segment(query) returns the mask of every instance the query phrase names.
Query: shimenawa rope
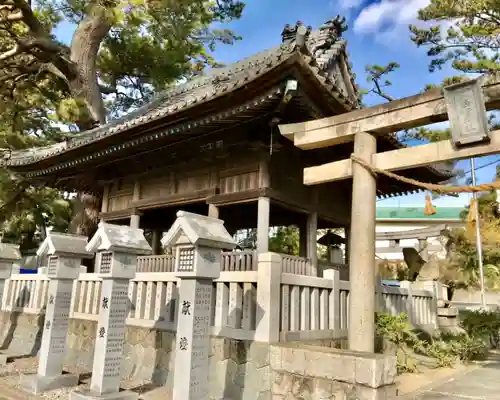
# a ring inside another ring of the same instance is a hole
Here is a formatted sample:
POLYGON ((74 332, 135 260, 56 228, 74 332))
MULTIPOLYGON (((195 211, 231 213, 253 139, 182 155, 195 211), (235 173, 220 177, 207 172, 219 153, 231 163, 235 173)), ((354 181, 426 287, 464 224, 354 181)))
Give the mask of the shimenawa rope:
POLYGON ((472 186, 465 185, 459 186, 448 186, 444 185, 421 182, 411 178, 406 177, 381 169, 372 166, 360 158, 353 154, 351 156, 351 160, 362 166, 374 175, 380 174, 399 181, 422 188, 429 191, 443 194, 448 193, 473 193, 500 189, 500 181, 496 181, 491 183, 472 186))

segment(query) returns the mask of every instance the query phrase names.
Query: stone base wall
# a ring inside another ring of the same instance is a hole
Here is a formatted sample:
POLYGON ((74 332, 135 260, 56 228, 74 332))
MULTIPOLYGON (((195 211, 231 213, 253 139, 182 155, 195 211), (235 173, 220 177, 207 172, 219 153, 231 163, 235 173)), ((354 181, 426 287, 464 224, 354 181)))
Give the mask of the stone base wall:
POLYGON ((44 315, 27 314, 18 312, 0 312, 0 350, 4 350, 13 355, 29 355, 36 356, 40 347, 43 331, 44 315))
MULTIPOLYGON (((210 352, 210 397, 217 399, 260 399, 270 387, 270 372, 269 345, 255 342, 249 342, 212 337, 210 352)), ((127 327, 122 365, 122 379, 131 379, 139 381, 152 380, 154 385, 165 386, 171 391, 173 384, 173 378, 175 338, 175 333, 135 327, 127 327)), ((69 327, 68 347, 66 361, 69 368, 77 368, 91 371, 97 325, 94 321, 71 320, 69 327)))
MULTIPOLYGON (((390 369, 378 358, 368 365, 361 363, 351 354, 343 358, 343 350, 337 350, 345 346, 345 340, 324 340, 288 343, 284 345, 271 345, 263 343, 211 337, 210 360, 210 399, 225 400, 318 399, 345 398, 334 396, 356 394, 360 400, 382 398, 387 388, 378 389, 369 387, 380 384, 385 385, 391 374, 390 369), (366 368, 385 371, 379 378, 368 372, 366 368), (348 370, 353 374, 345 375, 347 364, 359 370, 348 370)), ((175 333, 127 326, 122 367, 122 379, 131 379, 139 383, 151 380, 154 386, 165 386, 168 397, 172 390, 174 374, 175 333)), ((10 337, 9 350, 23 350, 35 355, 39 348, 43 325, 43 316, 14 313, 1 313, 0 340, 10 337)), ((70 319, 65 365, 69 371, 91 372, 97 326, 95 321, 70 319)))
POLYGON ((283 371, 273 370, 272 380, 272 400, 306 399, 317 400, 346 400, 350 399, 363 400, 385 400, 395 397, 397 393, 395 385, 390 385, 379 388, 371 388, 360 385, 352 384, 319 377, 307 376, 283 371))

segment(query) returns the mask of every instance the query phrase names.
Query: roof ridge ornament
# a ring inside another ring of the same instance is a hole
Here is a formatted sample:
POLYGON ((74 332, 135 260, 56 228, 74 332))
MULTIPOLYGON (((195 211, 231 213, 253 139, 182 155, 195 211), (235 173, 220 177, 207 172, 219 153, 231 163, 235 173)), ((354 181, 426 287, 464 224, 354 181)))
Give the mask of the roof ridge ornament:
MULTIPOLYGON (((297 21, 294 27, 289 24, 285 25, 281 34, 282 38, 282 43, 285 44, 289 44, 296 40, 297 34, 298 29, 304 25, 302 21, 297 21)), ((307 39, 312 31, 312 26, 309 25, 306 29, 305 36, 306 40, 307 39)))
POLYGON ((326 21, 319 29, 319 36, 310 52, 315 55, 318 50, 323 50, 330 49, 332 45, 338 41, 342 38, 342 33, 348 30, 348 26, 345 17, 338 15, 336 17, 326 21))
POLYGON ((327 31, 330 35, 335 36, 336 40, 341 38, 343 33, 348 30, 348 26, 347 21, 345 16, 336 15, 336 17, 326 21, 324 24, 320 26, 319 30, 323 32, 327 31))

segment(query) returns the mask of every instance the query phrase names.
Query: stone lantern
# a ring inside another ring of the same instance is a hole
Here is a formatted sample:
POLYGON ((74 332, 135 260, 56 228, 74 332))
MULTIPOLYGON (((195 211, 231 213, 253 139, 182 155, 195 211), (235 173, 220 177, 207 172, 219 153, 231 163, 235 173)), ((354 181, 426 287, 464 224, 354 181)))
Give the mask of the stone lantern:
POLYGON ((100 223, 98 230, 88 244, 87 249, 92 252, 97 252, 96 256, 97 264, 97 272, 101 278, 127 279, 131 279, 135 277, 137 262, 137 257, 143 255, 150 255, 152 251, 151 247, 144 236, 143 230, 126 226, 116 225, 104 223, 100 223))
POLYGON ((142 229, 104 223, 100 223, 97 231, 87 246, 87 251, 96 252, 97 273, 102 279, 102 287, 92 374, 90 390, 85 392, 75 391, 70 393, 70 400, 96 399, 117 400, 134 400, 139 397, 136 393, 129 391, 120 391, 121 363, 123 355, 123 346, 125 337, 126 321, 129 309, 128 289, 130 282, 135 276, 138 256, 151 254, 152 250, 145 237, 142 229))
POLYGON ((37 375, 21 375, 21 386, 26 390, 35 394, 54 389, 67 386, 75 386, 79 383, 76 375, 62 373, 65 353, 72 293, 74 281, 79 275, 82 258, 92 258, 93 254, 86 250, 87 240, 86 236, 50 232, 37 251, 37 256, 48 258, 47 274, 50 280, 48 290, 48 296, 38 369, 37 375))
POLYGON ((211 300, 213 289, 213 280, 220 276, 221 249, 232 249, 237 245, 224 226, 223 221, 215 218, 179 211, 175 222, 162 240, 162 246, 174 247, 175 253, 175 273, 180 279, 178 320, 176 336, 173 400, 191 400, 208 398, 208 383, 210 336, 211 300))

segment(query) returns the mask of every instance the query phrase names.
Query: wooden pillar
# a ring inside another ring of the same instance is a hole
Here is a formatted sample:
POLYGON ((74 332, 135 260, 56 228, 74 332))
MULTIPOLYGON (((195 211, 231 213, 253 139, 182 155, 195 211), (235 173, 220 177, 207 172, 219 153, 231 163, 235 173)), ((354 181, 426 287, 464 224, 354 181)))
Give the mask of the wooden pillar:
POLYGON ((103 192, 101 208, 101 212, 104 213, 108 211, 109 198, 109 194, 110 184, 105 184, 103 188, 103 192))
POLYGON ((307 252, 308 254, 307 247, 307 223, 301 222, 299 226, 299 256, 302 257, 307 257, 307 252))
POLYGON ((266 159, 261 160, 259 164, 259 184, 261 188, 265 188, 270 187, 270 174, 269 165, 269 161, 266 157, 266 159))
POLYGON ((153 255, 157 255, 162 254, 161 244, 162 232, 161 230, 156 229, 152 231, 152 247, 153 255))
MULTIPOLYGON (((101 209, 101 213, 105 213, 108 211, 109 205, 109 194, 110 184, 106 183, 105 185, 104 183, 103 191, 101 209)), ((103 221, 102 217, 101 219, 100 218, 101 222, 103 221)))
MULTIPOLYGON (((270 198, 266 197, 259 197, 258 202, 257 238, 257 253, 268 252, 269 246, 270 209, 270 198)), ((268 188, 270 184, 269 160, 267 158, 260 161, 259 166, 259 186, 262 188, 268 188)))
MULTIPOLYGON (((376 208, 376 178, 362 166, 353 161, 352 169, 353 173, 352 206, 349 257, 350 279, 350 295, 348 340, 349 350, 374 353, 375 325, 374 317, 375 311, 375 292, 376 288, 375 271, 375 230, 376 208)), ((370 163, 372 155, 376 153, 376 137, 363 131, 355 135, 354 146, 354 155, 370 163)))
POLYGON ((208 204, 208 216, 211 217, 215 218, 219 218, 219 207, 213 204, 208 204))
MULTIPOLYGON (((137 210, 134 209, 134 210, 130 218, 130 227, 133 228, 139 229, 140 223, 140 215, 137 210)), ((140 183, 137 179, 134 183, 134 186, 132 198, 132 204, 140 199, 140 183)))
POLYGON ((135 210, 134 210, 130 217, 130 227, 132 228, 139 229, 140 223, 140 214, 135 210))
POLYGON ((317 235, 318 215, 316 211, 312 213, 308 214, 307 221, 307 258, 309 259, 311 267, 311 272, 312 276, 317 276, 317 269, 318 265, 317 260, 317 235))
POLYGON ((344 255, 345 263, 348 264, 349 264, 350 251, 350 238, 351 226, 350 224, 344 227, 345 244, 344 246, 345 248, 344 255))
POLYGON ((259 197, 258 202, 258 210, 257 233, 257 253, 261 253, 268 252, 269 246, 269 238, 270 216, 270 198, 266 197, 259 197))

